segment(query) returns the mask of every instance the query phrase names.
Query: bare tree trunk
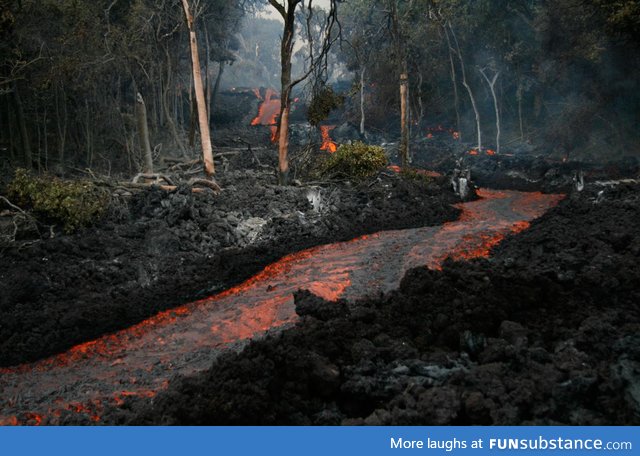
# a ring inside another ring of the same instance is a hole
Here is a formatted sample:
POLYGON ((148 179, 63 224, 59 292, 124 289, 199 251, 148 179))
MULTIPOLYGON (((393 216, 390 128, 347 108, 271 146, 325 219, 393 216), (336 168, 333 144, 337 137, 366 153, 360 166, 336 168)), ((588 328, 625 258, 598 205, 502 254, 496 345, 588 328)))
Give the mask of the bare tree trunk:
POLYGON ((224 70, 225 66, 225 61, 219 62, 219 67, 218 72, 211 95, 209 102, 210 108, 211 111, 215 107, 215 103, 219 89, 224 70))
POLYGON ((501 132, 500 113, 499 108, 498 101, 495 89, 495 85, 500 73, 499 71, 495 73, 492 79, 490 80, 483 69, 480 69, 480 72, 485 80, 489 86, 493 99, 496 118, 496 151, 499 155, 500 151, 500 140, 501 132))
MULTIPOLYGON (((312 33, 308 32, 307 36, 310 52, 309 67, 305 73, 294 81, 292 79, 292 66, 291 62, 293 51, 297 6, 302 3, 304 5, 303 0, 288 0, 282 3, 277 0, 268 0, 284 20, 283 32, 281 42, 281 95, 280 122, 277 130, 278 140, 278 168, 279 184, 284 185, 288 184, 289 176, 288 149, 289 145, 289 116, 291 105, 290 97, 293 87, 311 75, 326 58, 327 52, 331 46, 330 35, 331 28, 335 22, 336 12, 336 0, 330 0, 330 9, 328 15, 330 19, 324 34, 324 41, 321 52, 314 59, 312 33)), ((312 8, 311 0, 308 4, 307 24, 310 23, 312 8)))
POLYGON ((180 150, 182 157, 188 157, 187 151, 178 133, 175 121, 169 108, 169 89, 171 85, 172 77, 172 68, 170 55, 167 47, 165 49, 167 60, 167 72, 165 88, 162 102, 164 109, 167 122, 172 135, 176 144, 180 150))
POLYGON ((451 43, 449 36, 445 28, 445 34, 447 42, 448 47, 450 64, 451 74, 451 78, 453 90, 454 98, 454 105, 456 117, 456 128, 458 135, 458 139, 461 140, 462 138, 461 125, 459 109, 459 98, 457 86, 457 78, 454 61, 451 43))
POLYGON ((193 22, 193 17, 190 11, 188 0, 182 0, 183 7, 187 21, 190 37, 190 41, 192 64, 193 76, 198 114, 201 137, 201 141, 204 165, 206 175, 210 177, 215 173, 213 158, 208 119, 199 59, 196 35, 193 22))
POLYGON ((284 20, 284 26, 281 44, 281 100, 280 119, 278 129, 278 179, 280 185, 287 185, 289 180, 289 164, 288 160, 290 99, 292 76, 291 78, 292 67, 291 60, 293 51, 295 22, 295 9, 299 1, 297 0, 288 0, 288 10, 275 0, 269 0, 272 5, 279 11, 284 20))
POLYGON ((448 23, 449 30, 451 33, 456 47, 455 50, 460 63, 462 76, 462 84, 466 89, 468 93, 474 112, 475 116, 477 133, 477 148, 478 152, 482 151, 482 139, 480 115, 477 106, 472 90, 466 79, 466 71, 464 61, 457 38, 453 29, 450 23, 448 23))
POLYGON ((150 144, 148 126, 146 105, 142 96, 138 91, 136 98, 136 114, 140 143, 143 150, 144 163, 143 172, 149 174, 153 173, 153 163, 152 152, 150 144))
POLYGON ((56 119, 56 123, 58 135, 58 157, 61 167, 64 168, 65 151, 67 134, 68 114, 66 102, 66 96, 63 88, 56 87, 54 92, 55 96, 56 119))
POLYGON ((424 113, 424 107, 422 94, 423 76, 422 71, 418 71, 417 101, 418 105, 418 110, 416 118, 412 123, 416 125, 421 126, 423 121, 424 113))
POLYGON ((365 134, 365 106, 364 97, 365 93, 364 86, 366 66, 362 66, 360 73, 360 112, 361 116, 360 123, 360 133, 364 138, 365 134))
POLYGON ((84 122, 85 136, 86 158, 88 167, 91 168, 93 163, 93 135, 91 123, 91 116, 88 98, 85 97, 85 120, 84 122))
POLYGON ((23 106, 19 92, 18 85, 14 80, 13 87, 13 98, 15 106, 15 110, 21 138, 24 164, 29 170, 33 166, 32 159, 32 153, 29 135, 27 129, 23 106))
POLYGON ((519 80, 518 85, 516 92, 516 96, 518 107, 519 131, 520 129, 520 140, 524 142, 524 125, 522 107, 523 90, 522 86, 522 82, 523 81, 519 80))
POLYGON ((206 95, 207 117, 207 121, 210 126, 211 120, 211 94, 210 71, 210 44, 208 31, 206 27, 204 28, 205 42, 205 79, 206 95))
POLYGON ((408 75, 406 71, 406 63, 400 76, 400 80, 401 126, 400 157, 402 168, 405 168, 409 162, 409 138, 408 115, 408 75))

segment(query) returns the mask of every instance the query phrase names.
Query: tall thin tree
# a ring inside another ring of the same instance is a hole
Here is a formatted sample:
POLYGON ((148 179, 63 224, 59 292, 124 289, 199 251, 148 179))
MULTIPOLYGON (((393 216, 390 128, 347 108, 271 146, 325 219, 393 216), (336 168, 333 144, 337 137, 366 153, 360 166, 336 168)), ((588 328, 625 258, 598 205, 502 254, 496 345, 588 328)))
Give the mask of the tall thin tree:
POLYGON ((194 18, 189 5, 188 0, 181 0, 185 14, 189 32, 191 53, 193 79, 198 115, 205 173, 209 178, 215 173, 210 135, 206 102, 201 72, 198 48, 194 23, 194 18))

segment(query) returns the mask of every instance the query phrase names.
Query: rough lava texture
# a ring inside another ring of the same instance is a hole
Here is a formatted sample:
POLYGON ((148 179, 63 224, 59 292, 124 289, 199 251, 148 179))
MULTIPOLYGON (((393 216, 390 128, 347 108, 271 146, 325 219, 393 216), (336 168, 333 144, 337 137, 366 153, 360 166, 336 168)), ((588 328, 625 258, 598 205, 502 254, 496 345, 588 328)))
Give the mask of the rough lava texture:
POLYGON ((596 189, 572 196, 532 224, 531 228, 502 242, 489 260, 445 264, 442 271, 415 268, 406 275, 399 290, 381 298, 369 301, 328 303, 304 291, 297 295, 297 311, 303 317, 293 328, 250 343, 242 352, 225 354, 205 373, 177 381, 151 402, 137 401, 103 416, 106 423, 167 424, 416 425, 519 425, 523 424, 620 425, 640 424, 640 279, 640 187, 621 184, 596 200, 596 189))
POLYGON ((342 184, 329 187, 280 187, 275 184, 275 175, 261 167, 245 169, 247 157, 233 159, 219 178, 223 191, 220 195, 191 193, 186 187, 172 193, 150 190, 132 196, 119 213, 78 234, 57 236, 22 249, 13 248, 0 252, 0 366, 8 366, 38 359, 67 349, 74 345, 132 325, 163 310, 210 295, 249 278, 268 264, 287 254, 320 244, 345 240, 377 231, 439 224, 456 218, 458 211, 450 205, 456 198, 444 182, 405 181, 387 172, 361 186, 342 184))

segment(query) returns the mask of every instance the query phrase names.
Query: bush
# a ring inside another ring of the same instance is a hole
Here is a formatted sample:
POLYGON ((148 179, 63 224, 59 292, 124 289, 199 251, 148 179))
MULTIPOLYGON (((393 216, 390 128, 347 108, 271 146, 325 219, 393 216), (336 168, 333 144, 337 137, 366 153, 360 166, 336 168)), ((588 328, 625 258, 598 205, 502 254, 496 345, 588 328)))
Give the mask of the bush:
POLYGON ((360 180, 370 177, 376 174, 379 170, 387 165, 388 161, 383 148, 378 146, 371 146, 361 142, 356 142, 352 144, 344 144, 339 147, 338 150, 322 163, 320 170, 320 175, 342 175, 351 179, 360 180))
POLYGON ((23 207, 32 209, 35 213, 63 226, 65 232, 70 233, 93 222, 103 214, 108 205, 108 196, 106 192, 97 188, 92 182, 80 180, 74 181, 65 181, 53 176, 34 176, 24 169, 17 169, 14 178, 7 187, 8 196, 17 204, 23 207))
POLYGON ((423 172, 414 168, 406 167, 401 169, 400 175, 405 179, 419 182, 427 184, 433 180, 433 177, 423 172))

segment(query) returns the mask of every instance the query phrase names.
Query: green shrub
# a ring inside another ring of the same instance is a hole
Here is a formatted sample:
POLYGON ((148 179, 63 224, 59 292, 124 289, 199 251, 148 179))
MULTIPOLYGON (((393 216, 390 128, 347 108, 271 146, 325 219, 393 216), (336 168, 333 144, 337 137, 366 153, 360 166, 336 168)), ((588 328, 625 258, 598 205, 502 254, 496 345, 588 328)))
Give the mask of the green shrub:
POLYGON ((361 142, 356 142, 352 144, 343 144, 330 156, 321 164, 320 171, 320 175, 342 175, 351 179, 360 180, 370 177, 376 174, 379 170, 387 165, 388 161, 383 148, 378 146, 371 146, 361 142))
POLYGON ((92 182, 80 180, 65 181, 53 176, 34 176, 24 169, 17 169, 14 178, 7 187, 9 197, 17 204, 23 207, 32 209, 35 213, 63 226, 65 232, 70 233, 93 222, 103 214, 108 205, 108 196, 106 192, 97 188, 92 182))
POLYGON ((424 183, 430 183, 434 178, 426 173, 425 173, 410 167, 406 167, 401 170, 400 174, 404 179, 411 180, 424 183))

